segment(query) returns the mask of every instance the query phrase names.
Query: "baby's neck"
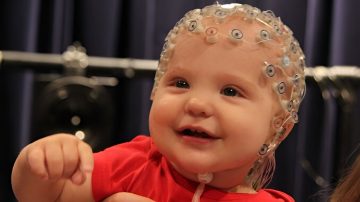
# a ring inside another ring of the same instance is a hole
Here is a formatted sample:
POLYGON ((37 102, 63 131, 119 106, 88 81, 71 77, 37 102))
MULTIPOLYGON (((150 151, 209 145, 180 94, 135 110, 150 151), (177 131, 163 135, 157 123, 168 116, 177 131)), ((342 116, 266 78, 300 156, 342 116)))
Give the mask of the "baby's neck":
MULTIPOLYGON (((206 184, 209 185, 218 189, 226 192, 237 193, 256 193, 256 192, 246 181, 247 172, 243 172, 242 173, 240 169, 234 169, 225 171, 218 172, 214 172, 213 175, 213 179, 210 183, 206 184)), ((173 164, 169 165, 171 166, 180 174, 184 177, 188 179, 193 181, 198 182, 198 178, 196 173, 194 173, 188 172, 180 168, 173 164)))

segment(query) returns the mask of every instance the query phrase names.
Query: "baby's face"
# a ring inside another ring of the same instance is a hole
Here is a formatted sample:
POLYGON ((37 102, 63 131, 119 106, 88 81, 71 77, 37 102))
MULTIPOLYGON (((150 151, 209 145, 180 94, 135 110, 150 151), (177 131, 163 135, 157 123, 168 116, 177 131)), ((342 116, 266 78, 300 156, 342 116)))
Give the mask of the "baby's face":
MULTIPOLYGON (((159 82, 156 92, 153 98, 153 103, 150 114, 150 131, 155 143, 161 152, 174 164, 181 170, 192 173, 215 172, 221 172, 227 170, 238 170, 245 175, 251 167, 258 156, 258 152, 263 144, 269 142, 274 131, 271 126, 273 118, 280 109, 278 101, 270 83, 265 79, 263 69, 265 61, 272 62, 271 58, 278 54, 278 50, 269 48, 244 44, 240 48, 226 38, 219 37, 216 43, 210 44, 204 40, 203 36, 194 35, 190 36, 185 33, 178 36, 175 49, 167 65, 167 70, 159 82)), ((219 30, 224 30, 225 35, 228 30, 229 24, 214 25, 219 30)), ((247 32, 258 32, 261 27, 257 26, 248 27, 247 32)))

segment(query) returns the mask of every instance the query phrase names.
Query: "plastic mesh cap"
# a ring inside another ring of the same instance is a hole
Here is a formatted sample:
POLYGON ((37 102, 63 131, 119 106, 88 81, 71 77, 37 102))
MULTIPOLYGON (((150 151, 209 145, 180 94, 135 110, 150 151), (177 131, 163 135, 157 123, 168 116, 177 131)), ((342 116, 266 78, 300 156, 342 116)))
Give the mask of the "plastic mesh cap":
POLYGON ((299 120, 297 113, 301 102, 305 94, 305 81, 304 77, 305 59, 303 52, 298 42, 294 37, 292 31, 277 17, 270 11, 262 11, 255 7, 243 4, 227 4, 223 5, 216 4, 197 9, 187 12, 183 18, 178 21, 172 30, 168 33, 161 53, 152 94, 152 97, 156 91, 159 81, 166 72, 168 63, 176 46, 178 35, 183 34, 199 36, 204 38, 204 43, 213 44, 225 40, 229 40, 235 46, 246 49, 272 48, 281 51, 269 61, 263 61, 262 69, 265 77, 271 81, 273 89, 278 96, 279 102, 287 116, 283 121, 283 123, 290 121, 295 123, 299 120), (234 20, 236 20, 243 26, 237 26, 233 27, 225 26, 220 29, 217 26, 234 20), (252 24, 256 24, 261 28, 256 33, 248 31, 247 27, 252 24))

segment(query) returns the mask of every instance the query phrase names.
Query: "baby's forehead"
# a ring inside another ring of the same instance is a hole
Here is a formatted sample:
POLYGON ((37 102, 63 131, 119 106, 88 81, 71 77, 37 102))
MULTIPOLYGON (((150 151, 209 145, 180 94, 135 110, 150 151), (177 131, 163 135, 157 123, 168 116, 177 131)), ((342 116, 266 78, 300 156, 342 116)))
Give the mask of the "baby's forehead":
MULTIPOLYGON (((201 44, 204 44, 208 46, 218 45, 220 43, 225 45, 228 49, 232 49, 238 51, 239 55, 243 54, 248 55, 255 53, 260 57, 264 52, 268 56, 262 58, 268 62, 282 64, 281 57, 285 56, 284 62, 288 60, 288 55, 283 53, 288 52, 289 46, 289 38, 275 34, 273 28, 261 20, 246 20, 243 13, 236 13, 238 14, 229 15, 219 20, 219 17, 215 15, 204 16, 193 14, 189 16, 186 15, 174 29, 168 35, 165 46, 165 52, 172 52, 166 50, 172 49, 171 46, 176 50, 180 46, 184 44, 195 47, 201 44), (278 61, 273 61, 275 59, 278 61)), ((294 41, 295 48, 298 42, 294 41)))
POLYGON ((196 32, 190 32, 185 26, 178 30, 176 40, 172 41, 175 45, 173 48, 173 53, 170 58, 169 62, 173 60, 175 55, 181 50, 182 53, 185 48, 187 54, 182 56, 182 60, 193 57, 197 57, 197 52, 210 49, 218 49, 218 56, 211 58, 207 58, 210 60, 223 60, 237 62, 240 66, 245 62, 247 63, 252 62, 259 69, 264 66, 264 62, 273 63, 279 63, 280 58, 283 54, 283 44, 275 40, 270 40, 265 43, 262 43, 261 32, 266 30, 267 26, 260 22, 249 22, 245 21, 239 16, 231 16, 219 24, 214 17, 204 18, 198 21, 196 26, 201 27, 202 31, 196 32), (240 31, 242 35, 241 41, 236 41, 231 34, 235 31, 240 31))
MULTIPOLYGON (((204 28, 210 28, 212 27, 217 29, 218 33, 226 35, 231 36, 231 32, 234 30, 239 30, 238 34, 242 34, 243 35, 238 35, 239 38, 244 39, 250 40, 251 39, 256 40, 256 37, 260 37, 260 32, 263 30, 268 30, 270 27, 263 23, 263 22, 255 20, 254 21, 244 20, 244 17, 240 15, 230 15, 232 16, 228 16, 221 21, 219 22, 218 18, 215 17, 217 16, 209 16, 205 17, 198 21, 203 27, 204 28)), ((234 32, 233 38, 234 37, 236 37, 234 32)), ((208 30, 204 30, 205 33, 208 30)))

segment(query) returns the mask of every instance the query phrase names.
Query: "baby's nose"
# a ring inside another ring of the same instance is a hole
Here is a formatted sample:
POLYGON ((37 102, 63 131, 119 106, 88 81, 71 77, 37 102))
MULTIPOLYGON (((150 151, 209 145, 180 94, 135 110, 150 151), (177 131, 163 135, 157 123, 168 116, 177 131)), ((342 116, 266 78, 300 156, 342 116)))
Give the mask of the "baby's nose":
POLYGON ((193 97, 189 98, 185 106, 185 111, 193 116, 198 116, 207 117, 212 116, 213 112, 213 108, 211 103, 210 100, 202 98, 196 97, 193 97))

